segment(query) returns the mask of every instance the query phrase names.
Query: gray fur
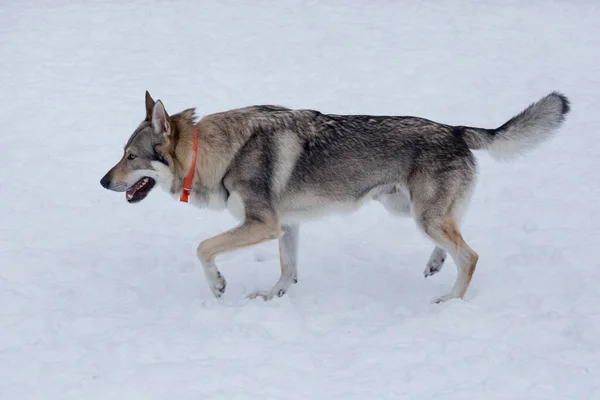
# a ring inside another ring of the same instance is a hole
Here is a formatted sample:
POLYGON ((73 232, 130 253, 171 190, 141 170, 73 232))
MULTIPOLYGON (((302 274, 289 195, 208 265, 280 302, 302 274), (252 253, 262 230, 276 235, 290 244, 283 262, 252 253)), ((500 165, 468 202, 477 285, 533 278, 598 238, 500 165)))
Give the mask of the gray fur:
MULTIPOLYGON (((352 212, 369 200, 379 200, 393 215, 412 216, 419 227, 436 245, 425 270, 425 276, 433 275, 441 269, 448 251, 458 268, 457 280, 451 292, 440 300, 464 296, 479 256, 463 241, 457 227, 467 207, 477 175, 475 156, 471 150, 486 149, 497 158, 509 156, 530 150, 547 138, 560 126, 569 110, 568 100, 561 94, 551 93, 495 130, 448 125, 416 117, 324 114, 314 110, 294 110, 277 106, 253 106, 205 116, 197 123, 200 146, 191 200, 195 206, 227 209, 241 221, 240 226, 200 244, 198 254, 214 293, 218 296, 225 290, 225 282, 213 261, 216 255, 239 247, 279 237, 283 276, 271 290, 252 295, 268 298, 285 293, 296 274, 298 223, 334 212, 352 212)), ((130 139, 130 147, 141 143, 153 171, 146 176, 156 176, 163 188, 177 196, 189 164, 189 145, 193 123, 179 114, 169 117, 150 109, 154 102, 147 93, 147 115, 161 116, 160 123, 148 120, 130 139), (157 154, 150 155, 150 146, 157 154), (156 164, 160 157, 164 162, 156 164)))
POLYGON ((565 96, 557 92, 553 92, 534 103, 500 127, 494 130, 490 130, 465 127, 463 133, 465 140, 471 149, 486 149, 492 157, 500 161, 509 160, 532 150, 552 135, 562 124, 566 115, 570 109, 569 101, 565 96))
POLYGON ((299 231, 299 225, 296 224, 292 225, 282 225, 282 233, 279 239, 279 245, 282 268, 282 273, 277 283, 268 291, 258 291, 251 294, 247 297, 252 298, 260 297, 266 300, 270 300, 275 296, 280 297, 285 294, 292 283, 297 283, 297 267, 298 253, 299 231))

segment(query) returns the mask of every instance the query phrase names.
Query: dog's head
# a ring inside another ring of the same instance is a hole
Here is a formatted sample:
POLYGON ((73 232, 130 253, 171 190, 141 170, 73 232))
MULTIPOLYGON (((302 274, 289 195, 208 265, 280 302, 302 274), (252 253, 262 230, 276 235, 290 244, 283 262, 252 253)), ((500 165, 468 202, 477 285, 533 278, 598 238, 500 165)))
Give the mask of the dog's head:
POLYGON ((146 118, 133 133, 124 147, 123 155, 119 162, 99 181, 104 188, 118 192, 126 192, 126 200, 130 203, 136 203, 144 199, 154 187, 158 181, 163 187, 169 187, 173 175, 172 171, 173 161, 169 151, 173 130, 173 124, 160 100, 155 102, 147 91, 146 94, 146 118))

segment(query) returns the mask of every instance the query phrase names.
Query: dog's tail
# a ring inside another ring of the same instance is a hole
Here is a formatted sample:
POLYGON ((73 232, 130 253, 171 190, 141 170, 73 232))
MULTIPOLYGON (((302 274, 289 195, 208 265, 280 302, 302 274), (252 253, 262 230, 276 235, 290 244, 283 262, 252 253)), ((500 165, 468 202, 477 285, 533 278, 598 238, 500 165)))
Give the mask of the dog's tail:
POLYGON ((468 127, 456 127, 462 131, 463 137, 470 149, 486 149, 495 160, 507 160, 533 149, 551 136, 562 124, 566 115, 570 110, 570 103, 566 96, 557 92, 553 92, 531 105, 497 129, 484 129, 468 127))

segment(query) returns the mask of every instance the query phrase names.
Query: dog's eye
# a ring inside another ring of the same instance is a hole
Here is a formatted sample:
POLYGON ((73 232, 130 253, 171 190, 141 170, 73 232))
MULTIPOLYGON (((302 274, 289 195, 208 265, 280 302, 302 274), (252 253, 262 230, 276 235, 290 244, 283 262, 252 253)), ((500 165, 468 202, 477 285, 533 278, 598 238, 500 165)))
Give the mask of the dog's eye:
POLYGON ((129 154, 127 158, 128 160, 132 160, 136 158, 137 156, 133 154, 129 154))

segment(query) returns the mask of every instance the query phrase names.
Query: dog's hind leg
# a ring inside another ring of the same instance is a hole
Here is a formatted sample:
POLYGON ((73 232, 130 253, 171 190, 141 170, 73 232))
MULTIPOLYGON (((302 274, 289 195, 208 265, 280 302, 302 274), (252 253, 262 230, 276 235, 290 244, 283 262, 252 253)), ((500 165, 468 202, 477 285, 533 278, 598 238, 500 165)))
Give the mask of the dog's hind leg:
MULTIPOLYGON (((450 293, 434 301, 438 303, 454 298, 463 298, 471 281, 478 259, 478 255, 464 240, 459 230, 457 220, 464 210, 469 199, 473 182, 473 174, 465 173, 469 170, 464 169, 458 173, 449 172, 444 176, 425 177, 415 180, 412 189, 412 197, 417 223, 422 230, 433 240, 436 245, 450 254, 457 267, 457 278, 450 293)), ((435 261, 436 250, 431 258, 435 261)), ((441 250, 437 255, 441 256, 443 254, 441 250)))
POLYGON ((438 245, 447 249, 457 267, 457 278, 450 293, 435 300, 436 304, 454 298, 463 298, 471 281, 478 259, 478 254, 469 247, 462 237, 455 221, 452 217, 436 217, 432 219, 427 218, 419 220, 423 229, 438 245))
POLYGON ((282 225, 282 234, 279 239, 279 249, 281 272, 280 278, 274 286, 268 291, 258 291, 247 296, 252 299, 257 297, 261 297, 265 300, 270 300, 275 296, 280 297, 284 295, 292 283, 297 283, 297 263, 298 255, 299 227, 298 223, 291 225, 282 225))
MULTIPOLYGON (((400 190, 392 193, 385 193, 378 196, 376 200, 380 202, 390 214, 398 216, 408 217, 411 216, 411 206, 409 196, 400 190)), ((442 268, 447 255, 446 251, 437 245, 432 252, 424 270, 424 275, 426 278, 439 272, 442 268)))

